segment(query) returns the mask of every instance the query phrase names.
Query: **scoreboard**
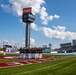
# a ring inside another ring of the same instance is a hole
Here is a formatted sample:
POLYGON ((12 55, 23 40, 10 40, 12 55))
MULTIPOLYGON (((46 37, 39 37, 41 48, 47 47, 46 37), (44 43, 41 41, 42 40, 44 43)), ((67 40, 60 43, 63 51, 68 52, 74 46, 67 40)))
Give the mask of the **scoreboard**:
POLYGON ((31 12, 31 8, 24 8, 23 10, 22 21, 26 23, 33 23, 35 19, 35 17, 31 12))

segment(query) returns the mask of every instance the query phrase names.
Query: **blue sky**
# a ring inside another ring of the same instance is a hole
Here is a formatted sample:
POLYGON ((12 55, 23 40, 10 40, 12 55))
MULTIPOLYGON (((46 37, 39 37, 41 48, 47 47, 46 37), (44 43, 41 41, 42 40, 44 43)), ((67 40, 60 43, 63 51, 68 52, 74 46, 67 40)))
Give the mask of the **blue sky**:
POLYGON ((60 43, 72 42, 73 39, 76 39, 76 0, 0 0, 0 45, 1 45, 3 41, 8 42, 10 44, 14 45, 16 43, 20 46, 24 46, 25 30, 26 24, 22 23, 21 19, 22 15, 22 9, 28 7, 32 7, 32 11, 35 16, 36 19, 34 23, 31 24, 31 36, 30 40, 31 42, 31 46, 36 46, 38 47, 44 45, 42 44, 47 44, 51 43, 52 44, 52 48, 58 48, 60 43))

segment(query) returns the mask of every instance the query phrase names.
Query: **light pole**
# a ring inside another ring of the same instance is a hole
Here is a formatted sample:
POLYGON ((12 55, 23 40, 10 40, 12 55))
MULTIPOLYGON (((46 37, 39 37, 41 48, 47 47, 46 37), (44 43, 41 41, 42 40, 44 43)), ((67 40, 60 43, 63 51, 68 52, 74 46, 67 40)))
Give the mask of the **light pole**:
POLYGON ((5 46, 5 42, 3 40, 3 48, 5 46))
POLYGON ((0 42, 0 49, 1 47, 1 40, 0 42))
POLYGON ((50 42, 49 46, 51 51, 52 44, 50 42))

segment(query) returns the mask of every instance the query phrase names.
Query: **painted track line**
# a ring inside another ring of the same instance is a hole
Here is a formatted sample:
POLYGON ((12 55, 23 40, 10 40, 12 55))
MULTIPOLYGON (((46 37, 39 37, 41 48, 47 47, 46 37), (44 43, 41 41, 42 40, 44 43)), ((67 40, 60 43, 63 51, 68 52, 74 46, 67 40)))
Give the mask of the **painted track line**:
MULTIPOLYGON (((58 58, 60 57, 56 58, 48 57, 42 59, 38 59, 30 60, 32 59, 21 62, 12 62, 4 63, 0 63, 0 68, 10 67, 17 66, 25 65, 34 64, 45 62, 50 61, 57 60, 61 60, 66 58, 70 58, 68 56, 66 57, 62 57, 58 58)), ((12 57, 7 57, 6 56, 7 60, 10 58, 12 61, 12 57)), ((0 57, 2 59, 3 58, 4 60, 4 57, 0 57)), ((18 57, 17 56, 17 58, 18 58, 18 57)))

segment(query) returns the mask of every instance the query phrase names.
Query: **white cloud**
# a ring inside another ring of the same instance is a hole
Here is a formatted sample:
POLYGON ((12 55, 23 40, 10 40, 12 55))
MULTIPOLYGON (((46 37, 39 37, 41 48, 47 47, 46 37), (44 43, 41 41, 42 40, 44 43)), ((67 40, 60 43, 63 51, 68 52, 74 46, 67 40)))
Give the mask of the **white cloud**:
POLYGON ((40 10, 40 14, 39 12, 40 16, 41 21, 42 19, 42 24, 47 25, 49 21, 53 21, 54 18, 58 19, 59 17, 60 19, 60 16, 55 14, 54 16, 52 15, 48 15, 47 11, 46 13, 46 8, 43 6, 40 10))
POLYGON ((25 42, 23 42, 23 45, 25 45, 25 42))
POLYGON ((42 28, 37 26, 35 23, 31 23, 31 28, 37 31, 41 31, 42 28))
POLYGON ((45 17, 49 16, 48 15, 47 11, 46 13, 46 8, 44 7, 42 7, 40 11, 40 16, 41 14, 40 18, 43 20, 45 20, 45 17))
POLYGON ((0 39, 0 44, 2 42, 0 39))
POLYGON ((25 40, 25 38, 23 38, 21 39, 25 40))
POLYGON ((10 45, 14 46, 17 45, 18 46, 20 44, 12 40, 11 41, 4 39, 6 40, 0 41, 1 48, 2 47, 4 46, 2 45, 10 45))
POLYGON ((60 18, 60 16, 55 14, 53 17, 53 15, 49 15, 46 11, 46 9, 42 4, 46 3, 45 2, 45 0, 9 0, 9 4, 8 5, 4 4, 1 4, 1 7, 8 12, 9 11, 10 12, 11 11, 15 14, 19 16, 23 16, 22 15, 23 8, 32 7, 32 10, 33 14, 39 13, 40 15, 40 19, 42 20, 42 24, 47 25, 49 21, 53 21, 54 18, 60 18))
POLYGON ((4 10, 6 12, 11 12, 11 10, 10 5, 1 4, 1 6, 4 10))
POLYGON ((31 26, 31 28, 37 31, 42 31, 46 37, 56 39, 62 39, 60 40, 68 39, 68 40, 72 39, 76 39, 76 33, 74 32, 66 31, 66 27, 64 26, 53 26, 54 29, 49 28, 45 27, 39 27, 35 24, 33 23, 31 26))
POLYGON ((9 45, 13 45, 11 46, 18 45, 19 45, 19 43, 15 41, 11 40, 12 41, 7 40, 3 40, 3 42, 2 43, 6 45, 6 44, 9 45))
POLYGON ((62 40, 67 39, 69 40, 76 39, 76 33, 75 32, 65 31, 66 27, 62 26, 59 26, 55 27, 54 25, 55 30, 51 29, 52 28, 43 27, 43 30, 42 30, 45 36, 49 38, 60 39, 62 40))
POLYGON ((48 13, 46 12, 46 8, 43 6, 40 11, 40 19, 43 21, 42 24, 47 25, 48 21, 47 17, 48 19, 48 13))
POLYGON ((61 31, 65 31, 66 27, 64 26, 56 26, 58 27, 54 26, 52 26, 56 29, 55 30, 61 31))
POLYGON ((32 7, 32 11, 34 14, 39 13, 39 11, 41 7, 41 5, 45 3, 45 1, 43 0, 9 0, 9 2, 10 4, 8 4, 8 5, 2 4, 2 8, 6 10, 8 8, 12 10, 12 12, 18 15, 18 16, 22 16, 22 12, 23 8, 32 7), (9 5, 11 4, 13 4, 11 5, 13 6, 9 5), (10 6, 11 6, 11 8, 9 8, 10 6))
POLYGON ((53 21, 53 17, 54 18, 51 14, 47 19, 51 21, 53 21))
POLYGON ((54 17, 55 18, 60 18, 60 16, 55 14, 54 17))
POLYGON ((3 40, 3 44, 6 44, 11 45, 9 41, 7 40, 3 40))
POLYGON ((35 39, 34 39, 30 37, 30 43, 31 45, 35 45, 35 39))
POLYGON ((3 42, 8 42, 8 40, 3 40, 3 42))
MULTIPOLYGON (((31 45, 35 45, 35 39, 34 39, 30 37, 30 43, 31 45)), ((24 40, 25 40, 25 38, 21 38, 24 40)), ((25 42, 22 43, 25 44, 25 42)))

